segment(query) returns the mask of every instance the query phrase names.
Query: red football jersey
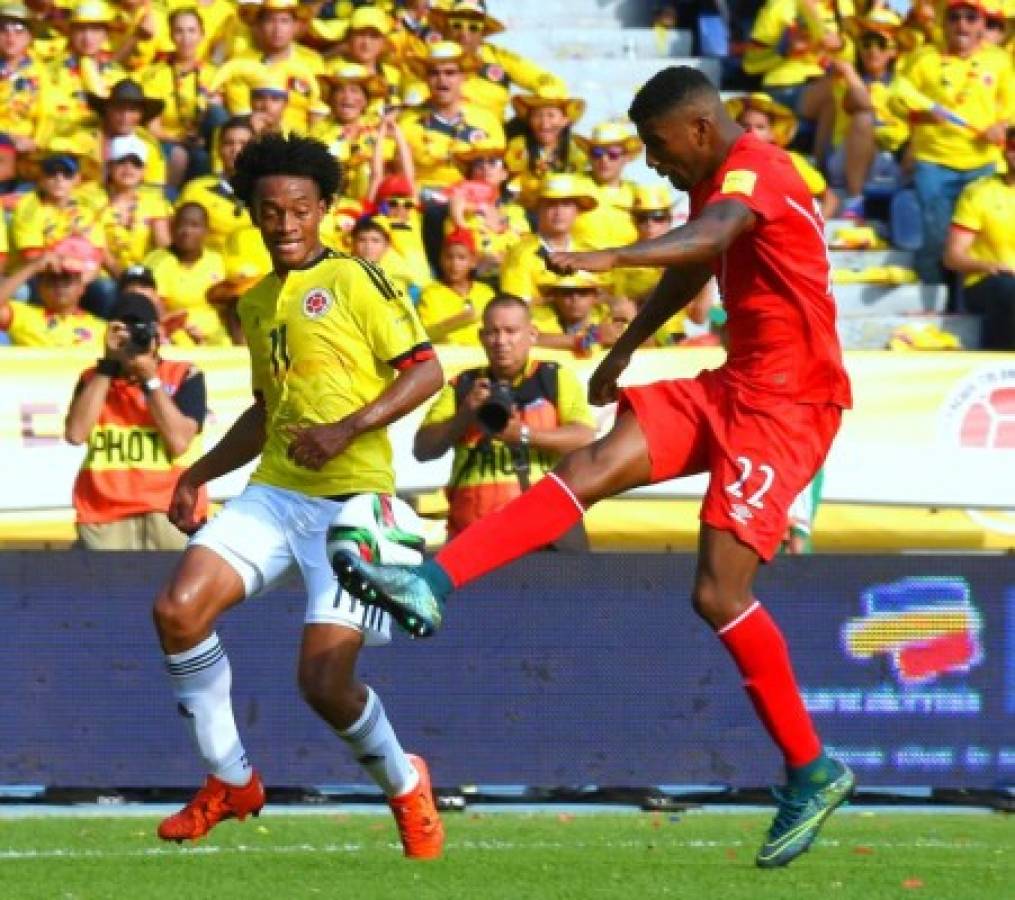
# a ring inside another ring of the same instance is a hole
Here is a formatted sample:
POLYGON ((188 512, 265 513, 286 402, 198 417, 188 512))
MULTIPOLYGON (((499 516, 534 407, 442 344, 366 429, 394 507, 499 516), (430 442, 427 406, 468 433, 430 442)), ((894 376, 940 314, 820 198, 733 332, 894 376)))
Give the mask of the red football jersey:
POLYGON ((835 327, 835 306, 830 287, 830 268, 824 236, 824 222, 810 193, 785 151, 746 133, 732 146, 729 156, 714 176, 691 190, 691 218, 697 217, 708 204, 734 198, 748 206, 758 219, 754 228, 738 237, 715 262, 715 272, 728 319, 729 353, 722 371, 732 384, 747 392, 778 395, 807 403, 831 403, 847 409, 851 404, 851 392, 835 327))

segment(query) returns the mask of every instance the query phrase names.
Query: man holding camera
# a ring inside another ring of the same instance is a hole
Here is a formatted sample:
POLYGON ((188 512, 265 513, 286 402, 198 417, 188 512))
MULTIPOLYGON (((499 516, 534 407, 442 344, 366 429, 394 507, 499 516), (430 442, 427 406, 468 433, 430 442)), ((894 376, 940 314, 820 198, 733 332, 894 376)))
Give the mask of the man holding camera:
MULTIPOLYGON (((88 449, 72 491, 79 538, 86 548, 97 550, 182 550, 188 538, 170 523, 166 514, 178 476, 201 453, 199 435, 206 413, 206 388, 203 374, 190 363, 165 361, 159 357, 158 314, 155 305, 145 295, 128 291, 116 302, 106 334, 104 355, 78 379, 66 420, 65 439, 75 445, 87 443, 88 449)), ((201 496, 202 518, 207 504, 206 496, 201 496)))
MULTIPOLYGON (((563 454, 591 443, 595 437, 594 421, 580 385, 573 372, 554 363, 529 359, 537 336, 527 304, 517 298, 505 294, 491 300, 484 311, 480 337, 489 365, 462 372, 443 389, 416 436, 413 453, 422 461, 439 458, 450 449, 455 449, 451 480, 446 490, 450 506, 448 521, 449 537, 458 533, 474 521, 500 508, 552 469, 563 454)), ((583 530, 556 542, 556 548, 569 550, 588 549, 583 530)))

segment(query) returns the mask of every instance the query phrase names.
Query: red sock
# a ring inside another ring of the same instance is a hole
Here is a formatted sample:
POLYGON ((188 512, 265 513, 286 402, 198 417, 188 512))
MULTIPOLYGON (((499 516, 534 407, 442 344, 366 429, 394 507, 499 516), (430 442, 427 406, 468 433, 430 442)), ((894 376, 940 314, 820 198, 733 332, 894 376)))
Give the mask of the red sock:
POLYGON ((434 559, 443 568, 457 588, 531 551, 551 543, 580 521, 585 512, 576 497, 557 475, 550 473, 527 491, 497 511, 472 524, 443 548, 434 559))
POLYGON ((744 613, 720 629, 718 635, 733 657, 744 679, 744 686, 763 724, 784 755, 788 766, 796 768, 814 761, 821 753, 822 747, 797 687, 786 642, 777 625, 764 608, 756 601, 744 613))

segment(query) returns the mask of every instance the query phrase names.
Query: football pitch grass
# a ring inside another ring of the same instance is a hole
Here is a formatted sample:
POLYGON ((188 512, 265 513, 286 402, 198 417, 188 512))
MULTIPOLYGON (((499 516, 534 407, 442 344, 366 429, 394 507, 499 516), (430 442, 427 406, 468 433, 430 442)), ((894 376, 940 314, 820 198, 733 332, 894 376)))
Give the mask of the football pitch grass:
POLYGON ((903 898, 1001 900, 1015 895, 1015 819, 998 814, 868 812, 856 809, 833 816, 814 848, 785 870, 760 871, 753 866, 754 853, 770 817, 766 811, 617 814, 577 814, 549 810, 532 814, 465 812, 444 814, 448 838, 445 858, 430 863, 404 861, 388 815, 342 813, 287 815, 269 810, 258 819, 224 823, 196 846, 162 845, 154 836, 156 817, 71 818, 0 818, 0 897, 10 900, 25 898, 131 898, 283 899, 308 897, 417 898, 638 898, 672 897, 765 900, 863 898, 903 898))

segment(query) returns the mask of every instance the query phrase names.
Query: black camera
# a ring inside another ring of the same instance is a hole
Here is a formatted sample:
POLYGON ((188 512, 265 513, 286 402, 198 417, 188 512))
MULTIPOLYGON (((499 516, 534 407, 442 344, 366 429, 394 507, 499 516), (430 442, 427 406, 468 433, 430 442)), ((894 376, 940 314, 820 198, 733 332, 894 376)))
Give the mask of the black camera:
POLYGON ((504 430, 514 410, 515 405, 513 392, 510 384, 500 381, 496 381, 491 384, 489 396, 477 410, 476 416, 481 425, 491 434, 496 434, 504 430))
POLYGON ((128 347, 133 350, 144 352, 150 350, 153 341, 158 337, 158 326, 156 322, 138 321, 125 322, 128 333, 128 347))

